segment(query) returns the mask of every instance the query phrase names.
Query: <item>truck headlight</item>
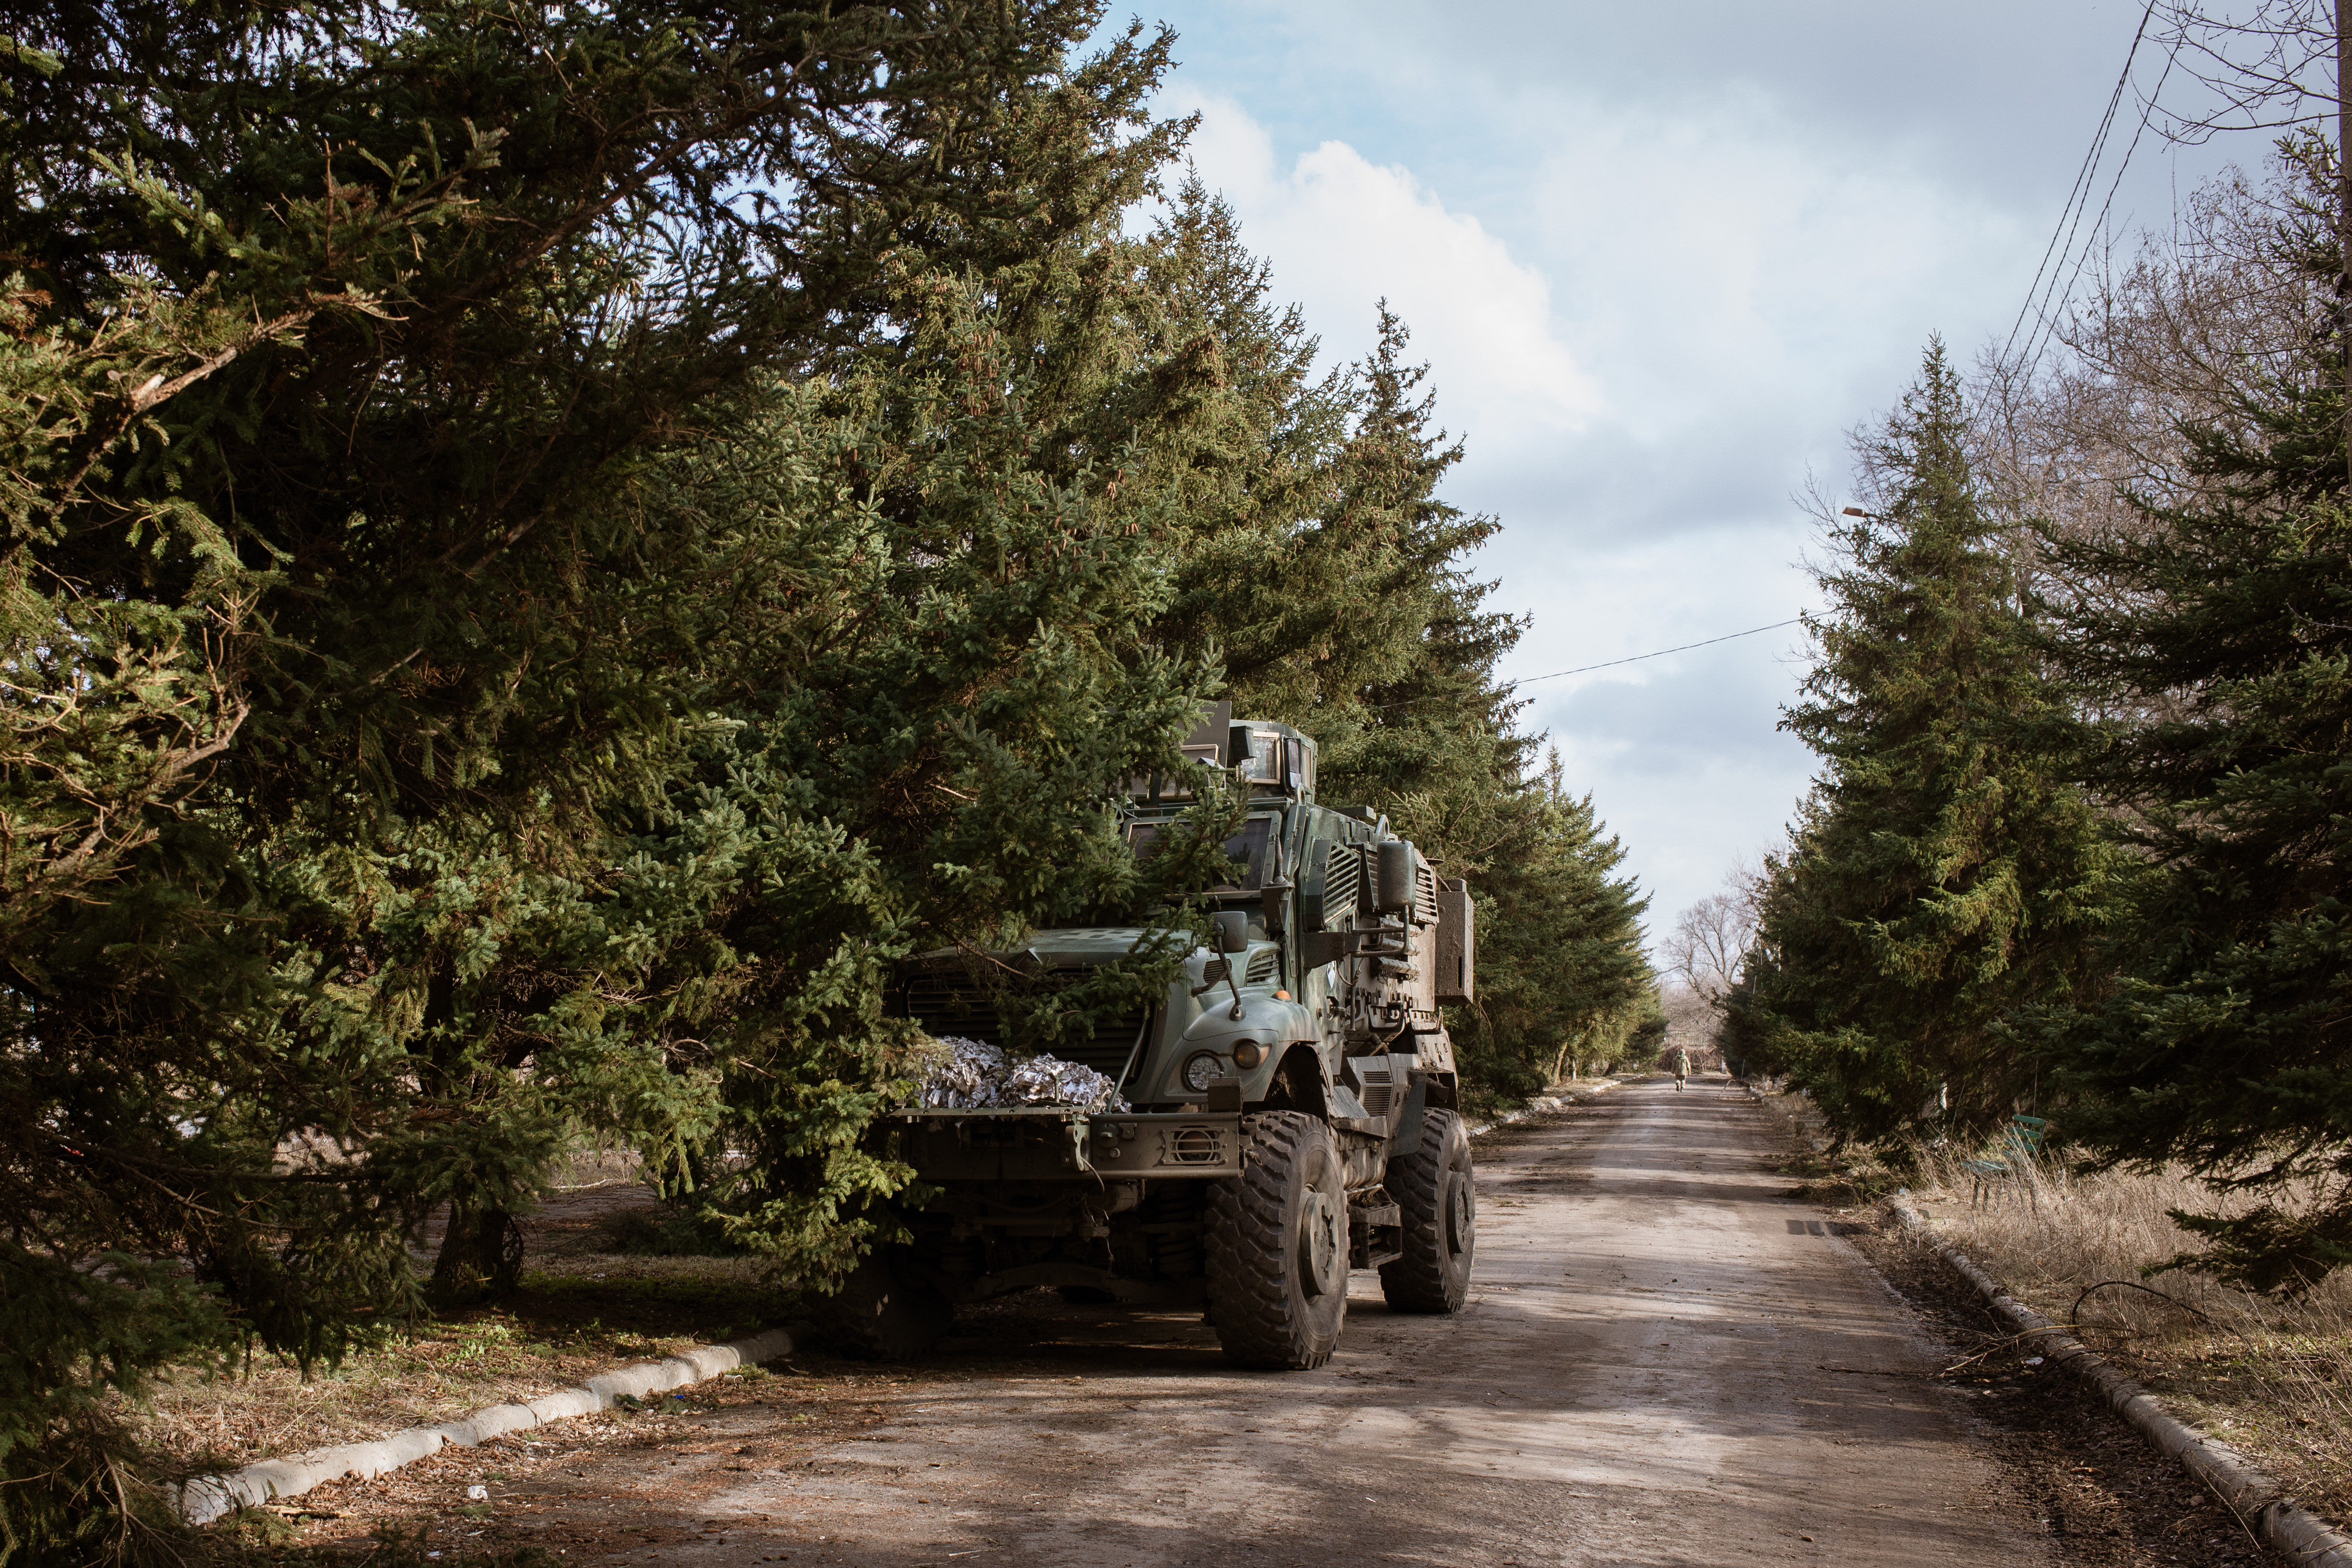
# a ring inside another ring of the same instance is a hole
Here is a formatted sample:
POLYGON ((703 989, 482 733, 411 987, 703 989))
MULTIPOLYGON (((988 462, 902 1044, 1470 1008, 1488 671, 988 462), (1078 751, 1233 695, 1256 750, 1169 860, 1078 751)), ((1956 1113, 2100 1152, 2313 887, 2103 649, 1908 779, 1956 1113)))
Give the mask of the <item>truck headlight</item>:
POLYGON ((1223 1076, 1223 1059, 1214 1051, 1202 1051, 1186 1059, 1181 1069, 1181 1078, 1187 1088, 1195 1092, 1203 1092, 1212 1080, 1223 1076))

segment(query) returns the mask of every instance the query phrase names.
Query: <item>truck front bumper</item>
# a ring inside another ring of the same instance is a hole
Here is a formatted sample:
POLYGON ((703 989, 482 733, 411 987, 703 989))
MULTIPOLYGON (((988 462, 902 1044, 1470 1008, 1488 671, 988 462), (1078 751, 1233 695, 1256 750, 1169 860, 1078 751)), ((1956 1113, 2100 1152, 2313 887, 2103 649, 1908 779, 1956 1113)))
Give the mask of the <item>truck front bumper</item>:
POLYGON ((928 1109, 893 1113, 883 1121, 900 1134, 899 1153, 923 1180, 936 1182, 1076 1180, 1123 1178, 1199 1179, 1237 1176, 1243 1169, 1242 1116, 1233 1113, 1097 1113, 1049 1107, 997 1110, 928 1109))

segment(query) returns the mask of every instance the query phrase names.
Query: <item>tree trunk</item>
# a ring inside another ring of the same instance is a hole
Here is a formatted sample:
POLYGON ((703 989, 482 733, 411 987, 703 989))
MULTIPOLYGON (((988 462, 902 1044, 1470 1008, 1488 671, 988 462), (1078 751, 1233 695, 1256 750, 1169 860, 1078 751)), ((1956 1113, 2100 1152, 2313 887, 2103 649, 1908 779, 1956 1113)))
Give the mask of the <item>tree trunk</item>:
POLYGON ((521 1228, 513 1216, 504 1208, 452 1205, 448 1227, 428 1287, 428 1296, 437 1305, 446 1307, 473 1305, 513 1291, 520 1279, 524 1249, 521 1228))
POLYGON ((2345 0, 2336 0, 2337 116, 2339 277, 2337 285, 2339 332, 2344 336, 2340 347, 2345 358, 2346 383, 2343 418, 2345 433, 2347 489, 2352 489, 2352 324, 2346 321, 2347 308, 2352 308, 2352 47, 2347 47, 2347 38, 2352 38, 2345 0))

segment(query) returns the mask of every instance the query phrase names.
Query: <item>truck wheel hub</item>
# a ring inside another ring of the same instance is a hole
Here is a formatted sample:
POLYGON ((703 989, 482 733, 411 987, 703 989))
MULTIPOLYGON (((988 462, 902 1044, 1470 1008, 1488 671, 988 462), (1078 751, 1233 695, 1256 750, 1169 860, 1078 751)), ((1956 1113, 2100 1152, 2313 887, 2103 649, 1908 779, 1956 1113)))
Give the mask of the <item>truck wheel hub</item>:
POLYGON ((1301 1208, 1300 1270, 1302 1289, 1309 1299, 1321 1296, 1336 1286, 1337 1265, 1341 1253, 1339 1210, 1328 1194, 1311 1189, 1304 1195, 1301 1208))
POLYGON ((1449 1173, 1446 1236, 1448 1249, 1455 1253, 1463 1252, 1471 1227, 1471 1185, 1458 1173, 1449 1173))

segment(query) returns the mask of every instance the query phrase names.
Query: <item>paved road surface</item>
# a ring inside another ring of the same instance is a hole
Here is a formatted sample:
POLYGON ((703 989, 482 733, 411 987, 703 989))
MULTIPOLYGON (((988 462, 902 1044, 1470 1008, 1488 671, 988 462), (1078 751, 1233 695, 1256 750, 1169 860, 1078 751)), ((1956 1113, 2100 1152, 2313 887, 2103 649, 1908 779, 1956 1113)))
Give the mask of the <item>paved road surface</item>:
POLYGON ((680 1436, 655 1454, 614 1444, 502 1491, 494 1535, 568 1542, 570 1561, 1020 1565, 1024 1568, 1197 1564, 2039 1564, 2050 1556, 2033 1511, 2007 1502, 1958 1394, 1925 1377, 1938 1362, 1890 1291, 1815 1210, 1790 1200, 1763 1113, 1719 1082, 1634 1084, 1479 1139, 1481 1211, 1472 1306, 1454 1321, 1390 1315, 1371 1273, 1357 1275, 1340 1354, 1318 1373, 1279 1375, 1231 1371, 1195 1316, 1022 1303, 1003 1309, 938 1360, 866 1384, 867 1425, 851 1437, 793 1446, 785 1404, 738 1406, 676 1424, 680 1436))

